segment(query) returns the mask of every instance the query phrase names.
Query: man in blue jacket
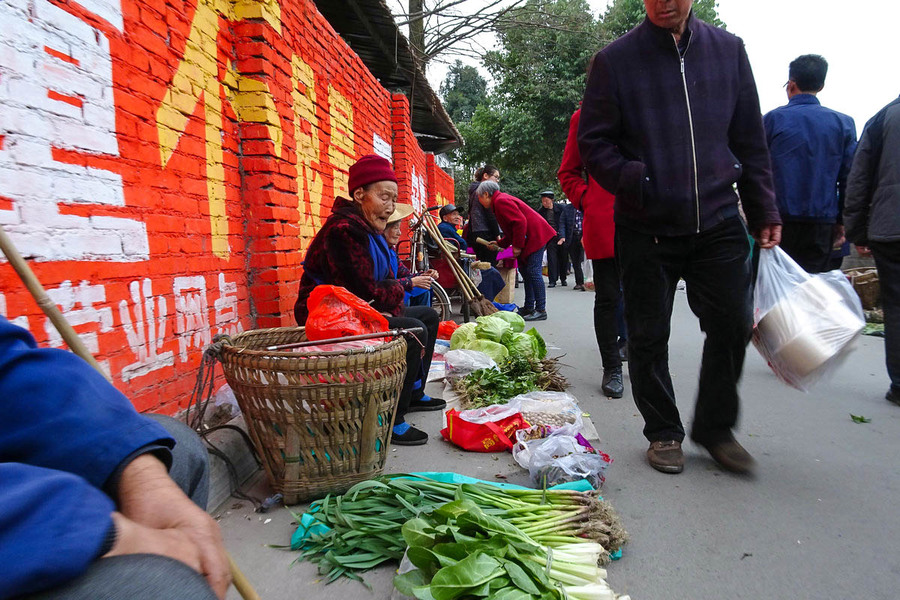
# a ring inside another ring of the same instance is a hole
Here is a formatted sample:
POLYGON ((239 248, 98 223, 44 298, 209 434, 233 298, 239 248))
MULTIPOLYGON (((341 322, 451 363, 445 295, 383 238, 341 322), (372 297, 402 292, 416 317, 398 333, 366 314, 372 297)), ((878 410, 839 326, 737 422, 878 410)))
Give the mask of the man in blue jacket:
POLYGON ((0 431, 0 600, 11 598, 75 600, 101 598, 108 600, 223 599, 230 582, 229 567, 218 526, 205 510, 208 487, 207 455, 202 443, 187 427, 170 418, 152 419, 138 414, 129 401, 83 360, 63 350, 37 348, 31 334, 0 317, 0 393, 5 411, 0 431))
POLYGON ((755 461, 733 437, 739 409, 737 388, 752 327, 750 249, 745 225, 739 214, 735 182, 750 230, 764 249, 779 243, 781 221, 774 198, 770 162, 755 84, 742 40, 692 17, 692 0, 644 0, 647 20, 596 54, 584 97, 578 135, 580 153, 591 176, 616 197, 614 209, 618 258, 622 272, 628 339, 629 368, 634 399, 645 420, 644 435, 651 442, 646 456, 651 467, 670 474, 682 472, 684 460, 681 444, 685 434, 677 406, 668 365, 668 338, 676 285, 682 277, 687 283, 688 301, 706 335, 691 437, 726 469, 744 474, 752 469, 755 461))
POLYGON ((785 84, 789 103, 764 115, 764 122, 771 155, 777 202, 783 223, 781 247, 807 272, 816 273, 829 271, 833 246, 843 243, 844 231, 842 217, 847 181, 856 146, 856 128, 851 117, 822 106, 816 96, 824 87, 828 64, 820 55, 802 55, 789 64, 789 81, 785 84))

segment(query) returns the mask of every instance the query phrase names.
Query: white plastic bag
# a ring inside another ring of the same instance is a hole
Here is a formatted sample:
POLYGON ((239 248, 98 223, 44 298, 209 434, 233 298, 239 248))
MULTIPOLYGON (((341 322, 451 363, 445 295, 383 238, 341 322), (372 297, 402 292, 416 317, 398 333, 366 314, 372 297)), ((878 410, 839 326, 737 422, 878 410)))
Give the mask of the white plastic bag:
POLYGON ((564 392, 534 391, 514 397, 509 403, 516 406, 530 426, 545 426, 544 437, 552 433, 559 433, 574 436, 581 432, 583 425, 582 412, 574 397, 564 392))
POLYGON ((601 453, 594 453, 580 444, 574 436, 555 434, 547 438, 517 443, 512 450, 514 459, 524 468, 528 468, 533 484, 540 488, 548 487, 562 483, 585 479, 597 490, 605 480, 604 473, 611 461, 608 455, 601 453))
POLYGON ((802 391, 808 391, 817 381, 834 373, 853 346, 853 342, 866 324, 859 299, 846 277, 839 271, 813 275, 808 274, 779 247, 761 250, 758 276, 754 293, 754 322, 753 343, 777 376, 789 385, 802 391))
POLYGON ((517 414, 520 412, 517 404, 500 404, 490 405, 486 407, 461 411, 459 415, 462 420, 472 423, 481 424, 500 421, 517 414))
POLYGON ((455 378, 463 377, 477 370, 488 368, 497 368, 497 364, 491 357, 484 353, 476 350, 457 349, 448 351, 444 355, 444 359, 446 363, 446 373, 448 377, 455 378))

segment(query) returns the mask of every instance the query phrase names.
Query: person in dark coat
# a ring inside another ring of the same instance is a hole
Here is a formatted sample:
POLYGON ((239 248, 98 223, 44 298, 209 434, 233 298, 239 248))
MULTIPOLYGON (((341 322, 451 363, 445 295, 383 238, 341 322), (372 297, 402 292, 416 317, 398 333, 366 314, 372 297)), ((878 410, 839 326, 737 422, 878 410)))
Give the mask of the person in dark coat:
POLYGON ((884 314, 886 368, 891 383, 885 399, 900 406, 900 97, 887 105, 866 123, 848 178, 847 200, 844 209, 844 221, 847 239, 853 242, 861 256, 873 255, 879 276, 884 314))
POLYGON ((549 240, 557 234, 547 221, 520 199, 500 192, 499 185, 493 181, 485 181, 477 187, 476 194, 481 205, 493 213, 505 234, 496 241, 501 248, 512 247, 513 254, 518 260, 519 268, 523 278, 525 289, 525 299, 522 311, 523 318, 528 321, 546 320, 546 298, 543 278, 541 273, 543 249, 549 240))
POLYGON ((591 260, 595 292, 593 315, 594 329, 603 367, 601 389, 608 397, 620 398, 625 394, 622 367, 622 355, 627 339, 619 271, 614 248, 615 229, 613 217, 614 197, 585 172, 577 142, 577 134, 581 109, 577 109, 571 118, 568 137, 558 175, 561 187, 575 207, 583 212, 583 245, 587 258, 591 260))
POLYGON ((645 421, 644 434, 650 443, 646 456, 651 467, 666 473, 681 473, 685 462, 681 445, 685 435, 668 367, 668 341, 676 286, 682 277, 686 282, 689 303, 706 335, 691 437, 726 470, 745 474, 754 468, 754 459, 733 436, 739 413, 738 385, 752 328, 752 278, 748 227, 763 249, 779 244, 782 223, 775 200, 770 160, 755 81, 743 42, 734 35, 696 19, 692 13, 693 0, 644 0, 647 19, 596 54, 583 99, 578 136, 580 152, 590 175, 615 197, 616 253, 622 272, 628 339, 628 356, 634 400, 645 421), (741 219, 735 185, 748 223, 741 219))
POLYGON ((537 211, 555 231, 554 237, 549 240, 545 248, 547 257, 549 288, 554 288, 558 280, 563 287, 567 286, 568 256, 568 242, 571 238, 573 223, 571 216, 566 210, 564 204, 554 202, 554 193, 550 191, 543 191, 540 196, 541 207, 537 211))
POLYGON ((479 202, 476 194, 476 190, 479 184, 488 180, 500 183, 500 171, 494 166, 487 164, 476 171, 474 181, 470 183, 468 190, 469 198, 469 207, 468 240, 469 244, 474 250, 479 261, 489 262, 495 267, 497 251, 476 242, 479 237, 487 241, 495 240, 500 233, 499 227, 493 214, 484 208, 479 202))
POLYGON ((427 333, 407 343, 407 372, 396 411, 392 439, 392 443, 399 445, 420 445, 427 443, 428 435, 405 422, 405 414, 411 411, 440 409, 446 404, 441 400, 427 398, 423 389, 413 389, 421 368, 427 373, 430 367, 439 321, 436 311, 427 306, 404 307, 405 288, 390 270, 390 257, 387 243, 382 235, 395 209, 398 195, 397 178, 388 160, 375 155, 366 155, 349 168, 349 187, 351 199, 336 197, 332 213, 312 241, 307 251, 294 312, 298 325, 305 325, 309 313, 307 303, 310 294, 317 285, 328 284, 344 287, 385 315, 391 328, 422 328, 427 333))

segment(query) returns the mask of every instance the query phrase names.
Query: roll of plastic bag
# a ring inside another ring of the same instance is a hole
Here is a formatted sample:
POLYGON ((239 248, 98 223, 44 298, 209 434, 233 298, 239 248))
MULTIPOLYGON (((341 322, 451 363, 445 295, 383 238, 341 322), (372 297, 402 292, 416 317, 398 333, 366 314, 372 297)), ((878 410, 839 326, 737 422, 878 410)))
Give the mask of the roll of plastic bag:
POLYGON ((855 340, 866 324, 858 296, 845 276, 839 271, 811 275, 805 271, 779 247, 761 250, 758 275, 754 293, 754 320, 753 343, 775 374, 787 384, 802 391, 809 391, 816 382, 832 375, 852 348, 855 340))

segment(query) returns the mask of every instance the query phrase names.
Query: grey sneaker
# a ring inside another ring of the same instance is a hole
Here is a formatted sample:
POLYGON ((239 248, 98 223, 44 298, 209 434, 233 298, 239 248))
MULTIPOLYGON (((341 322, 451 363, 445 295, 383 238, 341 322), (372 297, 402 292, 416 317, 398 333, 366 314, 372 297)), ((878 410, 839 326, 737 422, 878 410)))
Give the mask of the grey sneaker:
POLYGON ((683 472, 684 458, 681 443, 673 440, 652 442, 647 452, 648 461, 651 467, 661 472, 675 474, 683 472))

